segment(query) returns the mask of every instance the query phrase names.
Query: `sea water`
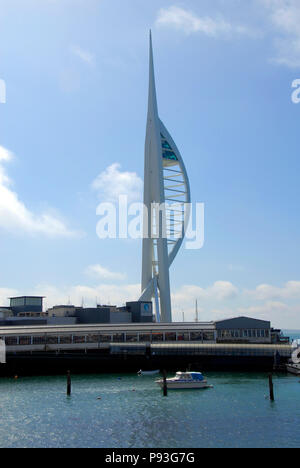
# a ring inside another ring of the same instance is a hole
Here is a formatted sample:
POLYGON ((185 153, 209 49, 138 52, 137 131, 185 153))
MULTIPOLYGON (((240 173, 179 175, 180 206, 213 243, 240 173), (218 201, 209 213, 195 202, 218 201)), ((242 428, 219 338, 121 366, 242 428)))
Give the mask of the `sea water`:
MULTIPOLYGON (((300 447, 300 377, 286 374, 274 375, 275 403, 269 400, 268 373, 215 373, 209 372, 205 375, 214 388, 205 390, 189 390, 169 391, 168 396, 163 398, 161 389, 155 382, 158 376, 140 377, 135 374, 72 376, 72 397, 66 397, 66 377, 48 377, 9 379, 0 379, 0 447, 92 447, 115 448, 176 448, 227 447, 300 447)), ((294 338, 299 338, 299 334, 295 334, 294 338)))

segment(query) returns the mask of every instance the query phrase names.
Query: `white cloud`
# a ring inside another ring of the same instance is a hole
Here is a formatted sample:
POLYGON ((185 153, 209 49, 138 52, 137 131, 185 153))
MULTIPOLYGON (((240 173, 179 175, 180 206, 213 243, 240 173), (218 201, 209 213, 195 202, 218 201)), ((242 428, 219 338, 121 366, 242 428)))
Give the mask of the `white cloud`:
POLYGON ((111 281, 116 281, 120 280, 121 281, 125 279, 127 275, 117 272, 113 272, 109 270, 98 264, 96 265, 90 265, 85 271, 86 274, 90 276, 94 277, 98 279, 111 281))
POLYGON ((275 29, 275 45, 277 49, 277 55, 273 60, 279 64, 288 66, 293 68, 300 67, 300 4, 299 0, 257 0, 267 9, 267 13, 275 29))
POLYGON ((13 297, 17 295, 17 291, 13 289, 5 288, 0 288, 0 307, 7 306, 9 306, 9 302, 8 299, 9 297, 13 297))
POLYGON ((210 321, 216 318, 211 311, 211 305, 217 302, 231 301, 237 297, 240 291, 232 283, 224 281, 218 281, 206 288, 202 288, 196 285, 184 285, 172 294, 173 316, 173 320, 182 321, 182 310, 185 314, 185 321, 193 321, 195 317, 196 300, 198 300, 198 309, 200 321, 210 321))
MULTIPOLYGON (((259 291, 258 295, 249 296, 249 291, 239 289, 230 282, 218 281, 204 289, 196 285, 184 285, 172 293, 172 312, 174 321, 182 321, 182 311, 185 315, 185 321, 194 321, 196 316, 196 299, 198 299, 198 313, 200 321, 211 321, 240 316, 246 316, 271 321, 273 327, 292 329, 300 329, 300 306, 298 301, 291 303, 290 298, 299 298, 299 288, 300 282, 290 281, 282 288, 277 288, 268 284, 268 293, 259 286, 253 292, 259 291), (276 293, 282 299, 274 299, 276 293)), ((72 303, 74 305, 81 306, 83 300, 85 306, 94 307, 96 303, 101 304, 110 304, 120 306, 129 301, 136 301, 140 295, 140 284, 118 283, 121 276, 102 267, 99 272, 109 280, 114 278, 116 282, 112 284, 104 283, 94 286, 83 284, 72 286, 57 286, 46 284, 40 284, 26 293, 46 296, 45 307, 51 307, 55 305, 72 303)), ((20 293, 12 289, 6 288, 0 288, 0 305, 7 305, 7 297, 16 295, 20 293)))
POLYGON ((99 175, 92 183, 92 188, 97 192, 101 202, 114 202, 118 201, 120 195, 127 195, 129 202, 140 201, 142 200, 142 196, 143 180, 135 173, 121 171, 121 165, 115 162, 99 175))
POLYGON ((216 18, 198 16, 193 12, 177 6, 171 6, 168 8, 164 8, 160 9, 156 22, 156 25, 160 27, 173 27, 186 33, 186 34, 201 33, 211 37, 226 36, 236 34, 240 35, 257 36, 257 32, 254 31, 245 26, 239 25, 234 25, 220 17, 216 18))
POLYGON ((281 288, 266 284, 258 285, 255 290, 246 291, 247 293, 252 299, 259 300, 265 300, 284 299, 289 300, 296 299, 300 299, 300 281, 289 281, 281 288))
POLYGON ((206 288, 201 288, 200 286, 190 285, 186 285, 180 288, 173 296, 176 301, 181 301, 187 298, 203 299, 214 298, 218 300, 222 300, 231 299, 238 295, 238 290, 231 282, 223 281, 216 281, 213 285, 206 288))
POLYGON ((140 284, 103 284, 93 287, 86 285, 58 287, 52 285, 40 284, 35 288, 34 293, 38 295, 42 294, 46 297, 45 304, 47 308, 57 305, 68 304, 69 300, 73 305, 80 306, 83 302, 85 306, 95 307, 96 300, 98 304, 108 304, 120 306, 124 304, 128 301, 134 301, 138 299, 140 292, 140 284))
POLYGON ((79 233, 69 230, 63 221, 48 212, 37 215, 31 212, 19 198, 17 193, 11 189, 12 182, 7 175, 3 163, 10 162, 13 158, 13 154, 4 147, 0 146, 0 228, 16 234, 22 233, 39 235, 43 235, 49 237, 64 237, 66 238, 79 236, 79 233))
POLYGON ((237 309, 237 315, 244 315, 264 320, 271 321, 272 326, 275 327, 289 329, 299 329, 300 325, 300 306, 295 306, 289 305, 282 302, 276 301, 266 301, 264 304, 242 308, 237 309))
POLYGON ((82 47, 76 46, 72 46, 70 51, 82 61, 87 64, 93 66, 95 63, 95 55, 90 52, 81 48, 82 47))

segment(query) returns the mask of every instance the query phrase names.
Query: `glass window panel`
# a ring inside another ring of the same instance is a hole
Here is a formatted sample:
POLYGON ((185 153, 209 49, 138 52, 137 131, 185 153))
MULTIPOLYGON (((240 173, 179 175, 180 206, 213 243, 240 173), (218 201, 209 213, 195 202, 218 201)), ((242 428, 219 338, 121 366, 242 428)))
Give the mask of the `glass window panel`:
POLYGON ((121 334, 114 334, 113 337, 113 342, 121 343, 125 341, 125 337, 124 333, 119 333, 121 334))
POLYGON ((87 336, 87 343, 98 343, 99 341, 99 335, 95 334, 90 334, 88 335, 87 336))
POLYGON ((49 335, 51 336, 47 336, 47 344, 58 344, 58 336, 53 336, 49 335))
POLYGON ((178 160, 174 152, 172 151, 165 150, 167 151, 163 151, 163 158, 165 159, 177 161, 178 160))
POLYGON ((85 343, 85 336, 75 336, 77 335, 73 336, 73 343, 76 344, 85 343))
POLYGON ((133 334, 130 333, 126 333, 126 342, 138 342, 138 337, 137 333, 133 334))
POLYGON ((104 343, 107 342, 111 342, 112 340, 112 339, 111 335, 105 334, 101 334, 100 337, 100 342, 104 343))
POLYGON ((163 333, 153 333, 152 336, 152 341, 155 342, 163 342, 164 340, 163 333))
POLYGON ((72 342, 72 335, 64 335, 60 336, 60 344, 71 344, 72 342))
MULTIPOLYGON (((191 332, 191 341, 202 341, 202 332, 191 332)), ((219 337, 221 336, 220 330, 218 333, 219 337)))
POLYGON ((139 334, 139 341, 142 342, 151 342, 151 334, 139 334))
POLYGON ((203 335, 203 340, 206 341, 214 341, 214 332, 204 332, 203 335))
POLYGON ((20 336, 19 340, 19 344, 24 346, 29 345, 31 345, 31 336, 20 336))
POLYGON ((17 342, 17 337, 5 337, 5 344, 8 346, 13 346, 17 345, 18 341, 17 342))
POLYGON ((34 345, 38 345, 45 344, 46 342, 46 337, 44 336, 34 336, 33 339, 33 343, 34 345))
POLYGON ((189 333, 179 333, 181 332, 177 333, 177 340, 180 341, 189 341, 190 337, 189 338, 189 333))
POLYGON ((176 341, 176 333, 168 332, 170 333, 165 333, 165 341, 176 341))

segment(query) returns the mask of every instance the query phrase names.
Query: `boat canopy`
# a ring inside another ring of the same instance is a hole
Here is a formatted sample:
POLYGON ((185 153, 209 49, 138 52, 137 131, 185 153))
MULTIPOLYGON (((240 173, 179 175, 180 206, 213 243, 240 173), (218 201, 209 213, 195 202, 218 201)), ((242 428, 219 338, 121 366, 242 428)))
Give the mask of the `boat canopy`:
POLYGON ((177 374, 176 375, 181 378, 187 378, 191 379, 195 381, 203 381, 204 379, 202 373, 198 372, 177 372, 177 374))

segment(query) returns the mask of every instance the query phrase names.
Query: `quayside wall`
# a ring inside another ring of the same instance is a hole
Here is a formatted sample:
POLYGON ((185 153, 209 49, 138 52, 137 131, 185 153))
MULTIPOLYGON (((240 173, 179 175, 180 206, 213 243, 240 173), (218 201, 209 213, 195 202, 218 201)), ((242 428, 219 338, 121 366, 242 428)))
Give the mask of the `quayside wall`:
POLYGON ((7 346, 6 364, 0 364, 0 376, 53 375, 65 374, 69 369, 73 374, 88 373, 117 373, 136 372, 141 369, 146 370, 161 369, 159 370, 174 371, 185 370, 189 368, 196 371, 249 371, 254 372, 278 370, 283 370, 292 353, 291 345, 220 344, 212 343, 162 343, 158 344, 144 343, 112 343, 100 344, 82 343, 77 345, 60 344, 46 345, 34 345, 14 346, 7 346))

